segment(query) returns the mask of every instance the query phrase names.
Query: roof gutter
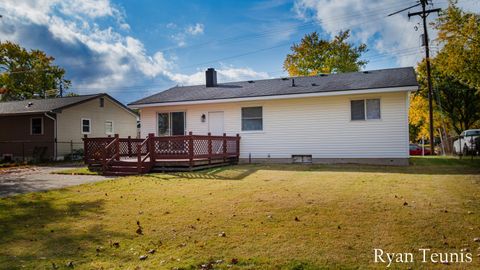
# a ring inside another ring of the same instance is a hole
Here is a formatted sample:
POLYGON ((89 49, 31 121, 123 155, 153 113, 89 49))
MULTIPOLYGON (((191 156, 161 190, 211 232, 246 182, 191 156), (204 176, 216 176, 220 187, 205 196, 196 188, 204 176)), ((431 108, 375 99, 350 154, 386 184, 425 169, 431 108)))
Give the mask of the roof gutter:
POLYGON ((398 87, 380 88, 353 90, 338 91, 318 92, 313 93, 291 94, 260 96, 250 97, 230 98, 186 101, 164 102, 141 104, 129 104, 128 107, 135 109, 158 106, 192 105, 199 104, 225 103, 232 102, 252 101, 263 100, 293 99, 298 98, 318 97, 327 96, 352 95, 365 94, 375 93, 398 92, 412 92, 418 90, 419 86, 408 86, 398 87))

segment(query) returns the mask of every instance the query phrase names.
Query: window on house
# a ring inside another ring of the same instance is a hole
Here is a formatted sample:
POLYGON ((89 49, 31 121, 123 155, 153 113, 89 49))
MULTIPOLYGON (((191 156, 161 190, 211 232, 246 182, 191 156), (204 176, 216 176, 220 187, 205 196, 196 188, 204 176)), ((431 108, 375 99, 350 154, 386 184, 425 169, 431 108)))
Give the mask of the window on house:
POLYGON ((380 99, 367 99, 366 101, 366 105, 367 111, 366 109, 367 115, 367 119, 379 119, 381 118, 380 109, 380 99))
POLYGON ((113 122, 114 121, 106 121, 105 124, 105 133, 108 134, 112 134, 114 133, 113 122))
POLYGON ((365 120, 365 107, 364 100, 352 100, 351 103, 351 119, 352 121, 357 120, 365 120))
POLYGON ((42 135, 43 133, 43 118, 32 118, 31 121, 31 134, 34 135, 42 135))
POLYGON ((242 117, 242 131, 259 131, 263 130, 263 108, 261 107, 245 107, 241 109, 242 117))
POLYGON ((100 105, 100 107, 104 107, 104 98, 103 97, 99 99, 100 105))
POLYGON ((82 118, 81 121, 81 126, 82 134, 89 134, 91 131, 91 121, 90 119, 82 118))
POLYGON ((185 112, 167 112, 163 113, 158 113, 158 136, 185 135, 185 123, 186 125, 185 116, 185 112))
POLYGON ((379 119, 381 118, 380 103, 380 99, 367 99, 365 100, 352 100, 351 103, 351 119, 352 121, 361 120, 368 120, 379 119))

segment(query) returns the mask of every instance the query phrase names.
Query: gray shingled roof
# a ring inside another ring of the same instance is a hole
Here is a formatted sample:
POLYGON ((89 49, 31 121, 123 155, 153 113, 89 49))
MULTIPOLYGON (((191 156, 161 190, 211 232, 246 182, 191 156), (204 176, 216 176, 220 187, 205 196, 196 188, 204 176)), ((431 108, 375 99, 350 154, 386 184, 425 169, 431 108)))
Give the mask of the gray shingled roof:
POLYGON ((22 114, 41 113, 48 112, 61 109, 67 107, 96 98, 106 94, 96 94, 94 95, 86 95, 71 97, 54 98, 44 99, 31 99, 19 101, 4 102, 0 102, 0 115, 22 114), (28 106, 29 102, 32 105, 28 106))
POLYGON ((326 92, 384 88, 411 86, 414 87, 418 86, 415 73, 412 67, 396 68, 361 72, 357 72, 334 74, 329 74, 325 76, 316 76, 285 78, 238 82, 222 83, 215 87, 206 87, 205 85, 185 86, 182 87, 178 86, 128 104, 133 107, 144 104, 159 103, 192 101, 211 100, 252 97, 271 96, 326 92), (295 83, 295 87, 292 87, 292 79, 295 83))

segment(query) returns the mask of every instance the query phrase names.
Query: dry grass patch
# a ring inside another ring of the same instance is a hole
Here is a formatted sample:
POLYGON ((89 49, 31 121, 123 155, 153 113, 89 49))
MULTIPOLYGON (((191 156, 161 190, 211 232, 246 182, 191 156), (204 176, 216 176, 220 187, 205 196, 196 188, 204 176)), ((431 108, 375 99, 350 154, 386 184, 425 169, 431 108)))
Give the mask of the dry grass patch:
POLYGON ((436 161, 416 160, 417 165, 408 167, 389 167, 345 165, 327 166, 277 165, 273 166, 245 165, 200 172, 169 174, 155 174, 139 177, 122 178, 55 191, 27 194, 0 200, 0 268, 14 269, 23 267, 37 269, 52 268, 52 264, 64 269, 71 260, 76 269, 163 269, 198 269, 211 263, 215 269, 268 269, 385 268, 385 265, 373 265, 373 248, 382 248, 391 252, 413 252, 420 247, 445 252, 468 248, 475 256, 473 264, 438 265, 417 263, 393 267, 474 269, 480 267, 480 244, 472 241, 480 235, 480 168, 469 164, 441 162, 441 166, 432 166, 436 161), (139 260, 142 255, 149 256, 144 260, 139 260))

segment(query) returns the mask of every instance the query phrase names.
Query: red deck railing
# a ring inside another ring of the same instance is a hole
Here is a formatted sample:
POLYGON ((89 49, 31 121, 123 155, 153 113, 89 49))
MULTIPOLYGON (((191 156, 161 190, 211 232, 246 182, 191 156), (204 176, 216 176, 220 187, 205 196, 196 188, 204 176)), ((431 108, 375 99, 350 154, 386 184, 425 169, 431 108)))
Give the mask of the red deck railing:
POLYGON ((117 161, 136 159, 139 174, 149 171, 156 161, 167 160, 182 160, 188 162, 190 167, 194 165, 194 161, 199 159, 204 160, 208 160, 209 164, 214 160, 222 159, 225 161, 231 158, 238 158, 240 151, 240 136, 227 136, 224 133, 223 136, 201 135, 193 135, 191 131, 189 135, 181 136, 177 136, 155 137, 154 134, 149 134, 146 139, 126 138, 120 138, 117 134, 113 137, 90 138, 86 136, 83 138, 84 144, 84 160, 87 165, 101 165, 103 170, 107 171, 109 167, 117 161))

